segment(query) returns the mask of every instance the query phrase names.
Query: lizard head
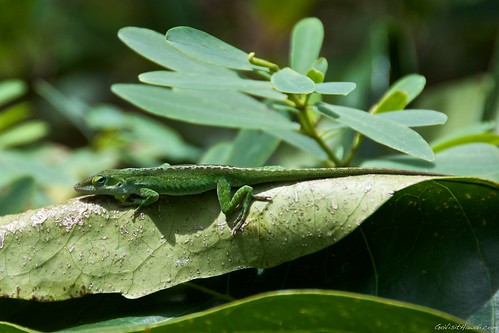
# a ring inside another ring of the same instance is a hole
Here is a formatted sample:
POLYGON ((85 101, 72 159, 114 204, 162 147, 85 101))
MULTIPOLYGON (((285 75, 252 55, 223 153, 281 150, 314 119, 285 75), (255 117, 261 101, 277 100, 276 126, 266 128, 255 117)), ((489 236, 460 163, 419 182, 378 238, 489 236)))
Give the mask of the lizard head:
POLYGON ((75 191, 80 193, 93 194, 121 195, 125 194, 126 190, 126 182, 125 178, 120 176, 118 172, 113 172, 113 170, 108 170, 87 178, 78 183, 74 187, 75 191))

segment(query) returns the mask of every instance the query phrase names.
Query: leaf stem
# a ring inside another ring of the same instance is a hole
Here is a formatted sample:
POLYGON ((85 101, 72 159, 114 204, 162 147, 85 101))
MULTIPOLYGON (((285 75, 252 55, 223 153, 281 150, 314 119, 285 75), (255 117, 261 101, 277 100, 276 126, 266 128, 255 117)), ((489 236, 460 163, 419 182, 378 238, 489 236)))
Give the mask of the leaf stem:
POLYGON ((255 52, 252 52, 248 54, 248 61, 252 64, 257 66, 261 66, 265 67, 269 69, 270 73, 272 73, 276 72, 280 70, 279 66, 273 63, 263 59, 257 58, 255 56, 255 52))

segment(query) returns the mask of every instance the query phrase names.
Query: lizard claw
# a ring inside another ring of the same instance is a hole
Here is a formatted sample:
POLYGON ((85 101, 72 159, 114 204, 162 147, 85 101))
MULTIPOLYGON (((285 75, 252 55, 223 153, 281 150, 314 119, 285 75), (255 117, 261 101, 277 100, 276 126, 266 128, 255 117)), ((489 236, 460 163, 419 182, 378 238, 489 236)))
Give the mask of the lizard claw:
POLYGON ((232 229, 231 231, 231 235, 233 236, 235 235, 245 227, 247 223, 245 214, 242 211, 237 217, 235 221, 235 225, 232 229))

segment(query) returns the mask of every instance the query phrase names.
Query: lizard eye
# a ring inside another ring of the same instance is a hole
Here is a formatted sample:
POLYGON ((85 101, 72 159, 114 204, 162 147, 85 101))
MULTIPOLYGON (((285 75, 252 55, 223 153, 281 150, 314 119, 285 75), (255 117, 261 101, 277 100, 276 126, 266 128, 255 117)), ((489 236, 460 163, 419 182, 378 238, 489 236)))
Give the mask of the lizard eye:
POLYGON ((92 184, 94 185, 103 186, 106 182, 106 177, 102 176, 95 176, 92 180, 92 184))

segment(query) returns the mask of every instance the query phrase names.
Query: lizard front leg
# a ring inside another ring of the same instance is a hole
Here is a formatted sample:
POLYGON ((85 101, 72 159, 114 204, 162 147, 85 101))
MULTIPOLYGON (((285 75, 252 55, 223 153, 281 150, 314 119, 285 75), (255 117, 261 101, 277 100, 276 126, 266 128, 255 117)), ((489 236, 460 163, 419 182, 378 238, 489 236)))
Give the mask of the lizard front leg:
POLYGON ((217 195, 222 212, 227 216, 231 215, 240 209, 240 211, 235 221, 235 225, 232 231, 232 235, 238 232, 244 224, 246 218, 249 213, 249 210, 252 200, 271 201, 270 197, 255 196, 253 193, 253 188, 248 185, 244 185, 237 190, 231 198, 231 185, 229 181, 225 179, 220 179, 217 183, 217 195))
POLYGON ((134 197, 129 195, 125 196, 115 197, 121 201, 123 205, 128 206, 139 206, 133 211, 135 216, 139 210, 143 207, 155 203, 159 198, 159 193, 151 189, 147 188, 141 188, 138 194, 134 197))
POLYGON ((150 205, 154 203, 158 200, 160 196, 159 193, 151 189, 147 188, 142 188, 139 190, 139 194, 141 198, 139 202, 139 206, 134 210, 134 216, 136 217, 139 210, 143 207, 150 205))

